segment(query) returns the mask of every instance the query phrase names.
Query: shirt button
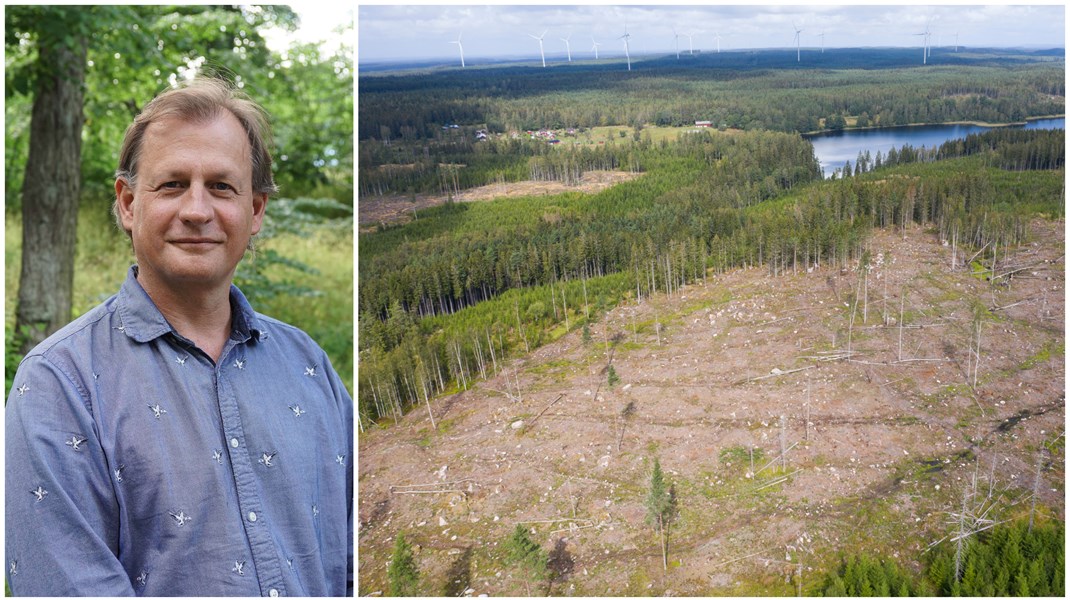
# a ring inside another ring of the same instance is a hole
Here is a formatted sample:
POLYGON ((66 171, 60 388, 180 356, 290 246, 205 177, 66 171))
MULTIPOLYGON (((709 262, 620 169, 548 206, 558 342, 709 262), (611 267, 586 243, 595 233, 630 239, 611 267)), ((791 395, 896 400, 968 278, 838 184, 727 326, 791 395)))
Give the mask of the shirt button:
POLYGON ((255 512, 250 512, 248 516, 249 521, 254 522, 257 520, 257 516, 255 512))
POLYGON ((233 448, 237 448, 239 446, 239 442, 237 438, 231 438, 230 443, 233 448))
POLYGON ((269 592, 269 596, 272 597, 278 597, 279 593, 277 589, 270 589, 269 592))

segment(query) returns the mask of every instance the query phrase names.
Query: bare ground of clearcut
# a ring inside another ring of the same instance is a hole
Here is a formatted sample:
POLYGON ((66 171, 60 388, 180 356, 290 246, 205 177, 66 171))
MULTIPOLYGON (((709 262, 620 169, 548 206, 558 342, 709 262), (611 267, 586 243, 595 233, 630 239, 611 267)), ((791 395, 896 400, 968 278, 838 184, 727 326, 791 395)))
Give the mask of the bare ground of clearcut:
MULTIPOLYGON (((545 595, 546 590, 506 565, 504 543, 518 522, 524 522, 547 551, 555 548, 561 577, 551 588, 554 595, 793 595, 800 562, 804 587, 843 552, 871 551, 918 566, 928 544, 949 534, 948 511, 958 510, 966 486, 976 478, 979 497, 992 493, 1011 512, 1028 510, 1039 447, 1064 433, 1064 223, 1035 221, 1032 242, 1012 252, 1004 264, 1024 267, 1004 287, 949 268, 951 250, 920 229, 875 232, 868 247, 884 261, 870 272, 866 322, 860 306, 850 337, 853 360, 828 360, 848 350, 848 298, 858 277, 857 264, 774 277, 762 269, 740 270, 612 311, 592 327, 595 340, 585 345, 578 329, 510 364, 504 371, 460 394, 434 400, 435 432, 423 405, 399 421, 361 434, 359 446, 359 594, 386 593, 386 571, 394 537, 401 530, 416 546, 423 593, 438 595, 450 579, 471 595, 545 595), (654 455, 677 490, 680 515, 670 531, 668 572, 663 571, 658 539, 645 521, 644 504, 654 455), (966 383, 973 302, 987 306, 976 389, 966 383), (610 351, 620 383, 608 388, 606 334, 624 336, 610 351), (749 477, 751 447, 757 454, 755 472, 781 454, 781 415, 787 459, 749 477), (630 401, 636 406, 617 449, 622 410, 630 401), (905 294, 901 358, 898 321, 901 289, 905 294)), ((1061 444, 1045 463, 1039 498, 1047 514, 1064 520, 1064 457, 1061 444)))
MULTIPOLYGON (((614 185, 635 178, 641 174, 617 171, 589 171, 584 173, 575 185, 552 181, 525 181, 486 185, 461 191, 453 196, 455 202, 477 202, 500 198, 559 194, 569 192, 596 193, 614 185)), ((408 222, 413 219, 413 211, 441 205, 447 201, 447 194, 416 194, 412 196, 392 194, 377 197, 365 196, 358 201, 358 223, 361 232, 374 230, 380 223, 389 224, 408 222)))

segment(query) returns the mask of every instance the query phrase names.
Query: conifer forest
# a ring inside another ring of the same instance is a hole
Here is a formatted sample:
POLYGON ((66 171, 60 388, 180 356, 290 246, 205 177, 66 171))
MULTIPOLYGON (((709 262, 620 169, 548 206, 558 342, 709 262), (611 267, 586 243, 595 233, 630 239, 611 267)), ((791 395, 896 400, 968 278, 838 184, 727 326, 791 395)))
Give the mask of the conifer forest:
POLYGON ((1055 53, 977 49, 923 66, 913 50, 829 48, 819 69, 772 51, 660 56, 630 63, 586 61, 548 70, 521 64, 364 71, 358 76, 358 240, 359 594, 364 595, 736 596, 741 595, 1064 595, 1065 131, 1002 126, 1065 114, 1065 56, 1055 53), (992 124, 989 130, 929 147, 905 144, 884 152, 861 152, 835 173, 823 173, 809 133, 955 122, 992 124))

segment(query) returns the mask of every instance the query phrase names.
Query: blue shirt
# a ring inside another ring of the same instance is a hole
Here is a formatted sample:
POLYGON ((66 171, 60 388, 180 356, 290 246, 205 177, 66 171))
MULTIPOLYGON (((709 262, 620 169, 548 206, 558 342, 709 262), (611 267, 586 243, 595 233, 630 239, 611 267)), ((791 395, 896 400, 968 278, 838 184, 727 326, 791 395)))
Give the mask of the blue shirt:
POLYGON ((324 352, 303 331, 254 312, 238 288, 231 286, 232 330, 218 364, 172 328, 137 281, 134 266, 118 294, 58 331, 28 354, 17 371, 6 409, 6 577, 14 594, 40 596, 90 595, 333 596, 352 595, 353 404, 324 352))

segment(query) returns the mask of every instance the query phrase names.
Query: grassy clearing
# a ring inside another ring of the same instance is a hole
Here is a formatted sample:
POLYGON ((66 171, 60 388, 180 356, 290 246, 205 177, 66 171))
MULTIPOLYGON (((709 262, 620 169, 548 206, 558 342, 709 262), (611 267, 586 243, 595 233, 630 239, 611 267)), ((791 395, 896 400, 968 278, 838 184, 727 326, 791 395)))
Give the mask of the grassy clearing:
MULTIPOLYGON (((348 389, 353 391, 353 246, 352 227, 346 226, 320 226, 307 237, 284 235, 263 242, 262 248, 275 250, 288 258, 303 262, 317 269, 318 275, 279 270, 267 274, 321 291, 323 295, 306 297, 282 296, 258 303, 255 308, 260 312, 294 325, 307 332, 325 350, 348 389)), ((92 206, 83 209, 79 215, 76 252, 72 318, 76 318, 117 292, 134 260, 128 238, 115 227, 108 206, 92 206)), ((5 226, 5 329, 9 339, 14 326, 21 256, 21 220, 18 214, 7 214, 5 226)))

